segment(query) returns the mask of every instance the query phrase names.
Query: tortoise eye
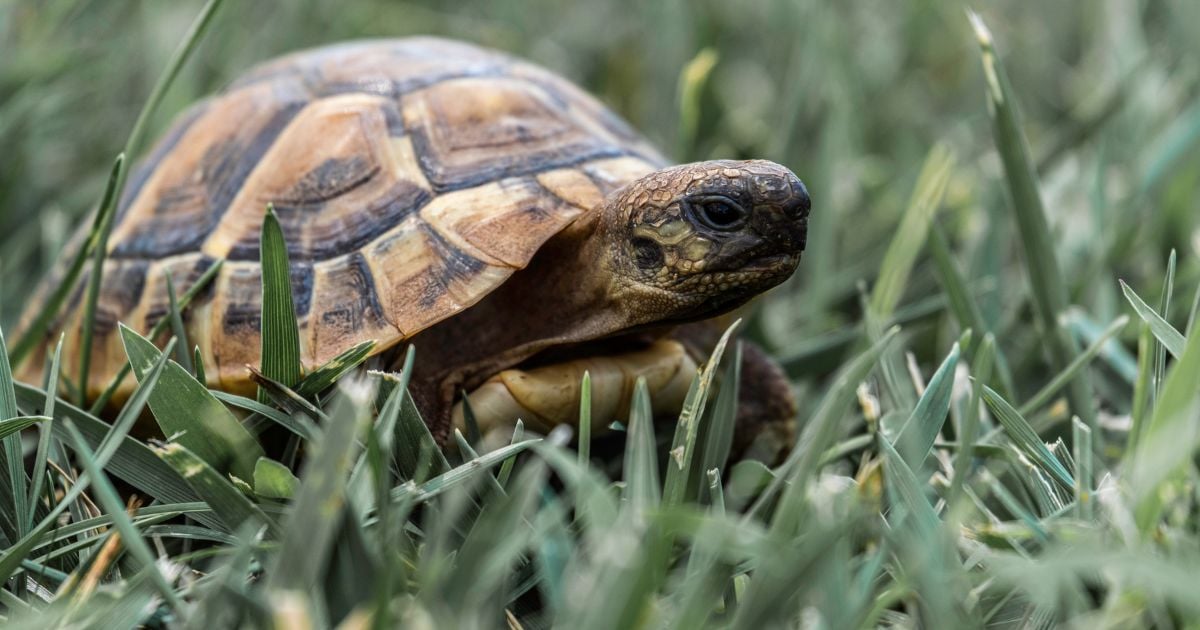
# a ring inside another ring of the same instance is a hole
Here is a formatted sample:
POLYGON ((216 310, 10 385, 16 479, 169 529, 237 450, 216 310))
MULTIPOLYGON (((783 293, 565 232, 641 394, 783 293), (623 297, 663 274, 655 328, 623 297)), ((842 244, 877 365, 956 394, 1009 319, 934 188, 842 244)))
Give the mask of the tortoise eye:
POLYGON ((694 213, 704 224, 711 228, 726 231, 740 228, 747 218, 747 213, 740 205, 728 198, 721 196, 703 198, 692 202, 694 213))

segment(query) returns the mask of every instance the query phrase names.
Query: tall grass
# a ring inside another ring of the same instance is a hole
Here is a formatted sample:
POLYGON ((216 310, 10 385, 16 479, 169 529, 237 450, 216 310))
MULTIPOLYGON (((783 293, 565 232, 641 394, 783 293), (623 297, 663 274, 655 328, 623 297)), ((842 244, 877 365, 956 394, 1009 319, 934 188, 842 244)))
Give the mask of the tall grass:
MULTIPOLYGON (((4 316, 11 318, 29 298, 23 271, 45 270, 70 220, 103 196, 94 241, 102 246, 106 212, 119 197, 125 164, 113 154, 137 155, 143 131, 160 128, 166 114, 272 52, 352 35, 438 31, 528 54, 585 83, 684 159, 751 156, 782 160, 806 178, 817 202, 804 269, 725 339, 699 373, 676 423, 651 422, 646 388, 638 386, 616 462, 593 445, 590 386, 585 376, 577 442, 565 430, 538 437, 516 425, 510 444, 490 450, 470 431, 445 453, 435 444, 406 388, 423 355, 410 353, 400 373, 361 371, 371 345, 362 344, 307 375, 299 370, 283 239, 272 220, 263 225, 264 343, 256 400, 207 389, 204 366, 177 323, 199 288, 181 294, 151 336, 120 329, 138 389, 111 419, 57 395, 58 384, 79 374, 58 349, 0 343, 0 612, 6 627, 792 627, 1191 627, 1200 622, 1195 452, 1200 444, 1200 335, 1197 331, 1196 159, 1195 10, 1188 4, 997 3, 970 21, 954 3, 885 6, 801 1, 793 3, 592 3, 567 10, 490 2, 455 10, 439 4, 337 3, 300 8, 239 3, 201 13, 211 39, 177 38, 197 8, 155 3, 8 3, 0 10, 0 213, 4 316), (737 333, 752 338, 780 355, 799 393, 800 437, 781 466, 729 459, 741 355, 737 333), (37 350, 51 356, 44 383, 14 383, 10 363, 37 350), (271 459, 257 438, 267 432, 285 435, 302 458, 271 459), (152 417, 163 441, 134 438, 129 430, 152 417), (163 60, 175 48, 197 51, 193 64, 163 60), (138 119, 127 93, 153 95, 138 119), (170 329, 175 338, 161 349, 149 341, 170 329)), ((63 267, 80 275, 90 258, 63 267)))

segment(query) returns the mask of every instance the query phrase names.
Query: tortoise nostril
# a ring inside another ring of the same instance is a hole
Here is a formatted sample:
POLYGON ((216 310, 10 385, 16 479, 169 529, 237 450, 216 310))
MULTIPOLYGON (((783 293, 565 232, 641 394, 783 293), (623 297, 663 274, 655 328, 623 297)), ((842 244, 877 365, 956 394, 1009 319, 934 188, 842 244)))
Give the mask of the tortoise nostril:
POLYGON ((794 179, 792 183, 792 195, 785 206, 785 210, 790 218, 797 220, 805 220, 811 208, 811 200, 806 187, 799 179, 794 179))

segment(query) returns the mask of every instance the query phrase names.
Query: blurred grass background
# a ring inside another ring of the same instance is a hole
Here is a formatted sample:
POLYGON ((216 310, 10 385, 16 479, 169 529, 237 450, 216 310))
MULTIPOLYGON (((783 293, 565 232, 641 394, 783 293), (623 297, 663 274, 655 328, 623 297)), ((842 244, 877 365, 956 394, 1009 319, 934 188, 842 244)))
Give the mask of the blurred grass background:
MULTIPOLYGON (((459 540, 452 526, 465 502, 452 498, 422 506, 422 542, 373 568, 353 536, 379 536, 382 551, 413 532, 391 537, 386 522, 346 528, 327 589, 314 605, 334 605, 352 573, 364 593, 380 583, 384 610, 388 595, 415 592, 438 619, 487 619, 498 624, 490 594, 526 593, 505 583, 520 553, 537 555, 540 593, 571 627, 621 627, 629 614, 677 622, 715 611, 687 605, 704 599, 707 553, 723 549, 729 555, 734 627, 758 627, 755 620, 813 620, 796 600, 818 607, 827 628, 922 621, 947 627, 962 604, 972 620, 1002 626, 1049 627, 1074 615, 1113 626, 1190 627, 1199 616, 1191 584, 1195 583, 1198 342, 1149 322, 1127 327, 1119 278, 1160 309, 1173 277, 1176 292, 1165 315, 1179 330, 1196 309, 1190 297, 1200 279, 1200 5, 1189 0, 979 3, 1020 106, 1056 255, 1072 310, 1064 314, 1081 348, 1112 321, 1122 343, 1103 347, 1096 369, 1084 368, 1093 355, 1057 345, 1034 294, 1019 224, 1040 212, 1006 192, 1024 173, 1005 172, 995 147, 1017 134, 992 131, 988 76, 961 2, 227 2, 150 125, 161 131, 172 115, 250 67, 285 51, 351 38, 437 33, 524 55, 589 88, 677 159, 772 158, 792 168, 807 182, 814 198, 809 247, 797 277, 763 301, 750 333, 773 350, 795 376, 812 436, 782 469, 740 468, 770 482, 749 509, 736 482, 723 495, 718 463, 711 482, 712 500, 658 506, 656 463, 647 422, 630 439, 618 523, 581 502, 617 513, 616 493, 574 488, 581 542, 567 536, 566 510, 542 493, 541 464, 525 462, 508 488, 491 495, 486 523, 459 540), (1090 377, 1102 433, 1075 424, 1071 450, 1060 442, 1051 454, 1042 441, 1072 433, 1065 406, 1054 400, 1066 378, 1090 377), (706 508, 686 568, 672 560, 677 526, 706 508), (950 283, 957 265, 979 310, 974 342, 955 345, 972 313, 950 283), (906 376, 902 351, 889 345, 888 320, 904 323, 902 346, 918 365, 906 376), (1009 362, 1013 392, 1002 379, 988 379, 992 347, 1009 362), (568 598, 557 586, 565 575, 570 589, 601 585, 600 596, 568 598), (591 552, 619 547, 639 559, 622 565, 620 556, 591 552), (1169 373, 1151 330, 1177 360, 1169 373), (380 579, 418 568, 412 583, 380 579)), ((154 82, 199 8, 199 2, 0 2, 0 314, 8 330, 33 284, 99 197, 113 160, 154 82)), ((289 561, 307 559, 311 524, 330 535, 336 522, 320 516, 321 468, 302 482, 267 595, 287 586, 289 561)), ((253 538, 230 523, 201 533, 234 551, 226 583, 200 599, 201 614, 284 606, 276 599, 247 606, 242 589, 253 538)), ((217 518, 272 508, 255 519, 274 524, 280 506, 223 483, 225 495, 203 496, 217 518)), ((380 510, 401 507, 397 523, 409 518, 412 484, 382 474, 380 510)), ((348 450, 364 404, 332 405, 330 430, 348 450)), ((130 483, 162 501, 155 491, 174 490, 148 454, 130 483)), ((586 470, 549 443, 535 449, 565 479, 586 470)), ((157 507, 176 518, 197 508, 177 497, 157 507)), ((25 556, 19 543, 0 559, 9 576, 25 556)), ((152 535, 187 538, 201 530, 166 524, 152 535)), ((381 416, 404 425, 400 395, 381 416)), ((364 503, 367 479, 355 473, 348 487, 364 503)), ((23 411, 36 410, 37 391, 21 386, 23 411)), ((121 506, 112 492, 104 511, 120 521, 121 506)), ((21 599, 1 590, 2 604, 19 611, 21 599)), ((70 447, 84 463, 93 461, 87 449, 70 447)), ((679 490, 679 476, 666 475, 667 490, 679 490)), ((126 596, 146 585, 125 579, 126 596)))
MULTIPOLYGON (((757 333, 791 360, 794 371, 819 373, 835 366, 841 339, 829 334, 860 319, 855 284, 873 280, 928 148, 941 140, 958 156, 941 217, 977 296, 983 318, 1007 347, 1017 373, 1042 370, 1038 337, 1020 334, 1029 327, 1028 292, 989 127, 977 50, 959 2, 887 3, 753 0, 744 2, 511 2, 367 2, 231 3, 179 77, 151 126, 156 133, 188 103, 219 88, 254 64, 290 50, 351 38, 434 34, 459 38, 528 57, 578 82, 602 98, 677 160, 760 157, 785 163, 805 180, 816 199, 808 253, 795 280, 772 297, 757 333), (706 80, 681 90, 681 75, 691 61, 697 70, 714 61, 706 80)), ((1200 233, 1195 190, 1200 181, 1200 105, 1196 100, 1200 79, 1200 6, 1187 0, 1027 3, 1013 0, 979 5, 994 31, 1025 114, 1025 129, 1042 177, 1042 190, 1073 303, 1082 305, 1094 321, 1108 321, 1124 307, 1114 277, 1124 278, 1144 295, 1157 295, 1169 249, 1183 253, 1177 279, 1186 288, 1199 278, 1200 233)), ((60 244, 89 211, 151 85, 198 6, 196 2, 4 1, 0 5, 0 261, 3 266, 2 320, 10 327, 33 283, 59 254, 60 244)), ((920 261, 903 302, 915 305, 941 291, 927 262, 920 261)), ((957 332, 941 325, 935 303, 915 312, 947 341, 957 332)), ((1170 319, 1179 326, 1189 304, 1176 299, 1170 319)))

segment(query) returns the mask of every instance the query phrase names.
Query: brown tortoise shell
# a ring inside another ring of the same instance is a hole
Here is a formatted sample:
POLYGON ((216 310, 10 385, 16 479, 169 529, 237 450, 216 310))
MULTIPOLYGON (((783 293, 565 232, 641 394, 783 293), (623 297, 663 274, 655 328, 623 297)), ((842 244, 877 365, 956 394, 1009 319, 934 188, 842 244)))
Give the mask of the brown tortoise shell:
MULTIPOLYGON (((166 273, 181 294, 218 258, 226 261, 214 282, 183 316, 190 341, 200 347, 210 386, 243 393, 250 388, 247 366, 259 363, 261 305, 259 235, 267 203, 273 203, 287 239, 304 368, 310 370, 363 340, 376 339, 379 352, 477 302, 528 262, 541 245, 582 213, 596 210, 608 193, 663 165, 664 159, 610 110, 572 84, 543 69, 498 52, 433 37, 348 43, 290 54, 256 68, 218 94, 183 113, 131 177, 120 204, 109 248, 95 322, 89 397, 96 397, 126 361, 116 323, 146 333, 167 311, 166 273)), ((64 364, 78 363, 84 277, 46 340, 66 334, 64 364)), ((39 359, 25 364, 22 376, 36 382, 43 367, 39 359)), ((44 283, 43 296, 62 279, 64 264, 44 283)), ((132 379, 125 379, 122 395, 132 388, 132 379)))

